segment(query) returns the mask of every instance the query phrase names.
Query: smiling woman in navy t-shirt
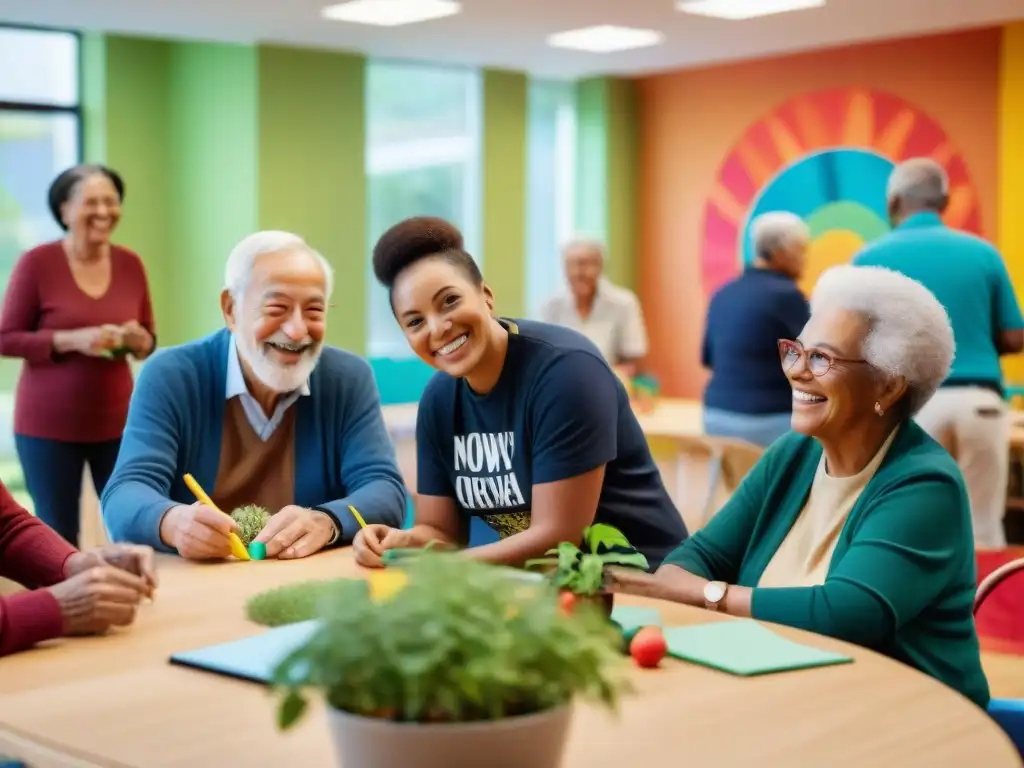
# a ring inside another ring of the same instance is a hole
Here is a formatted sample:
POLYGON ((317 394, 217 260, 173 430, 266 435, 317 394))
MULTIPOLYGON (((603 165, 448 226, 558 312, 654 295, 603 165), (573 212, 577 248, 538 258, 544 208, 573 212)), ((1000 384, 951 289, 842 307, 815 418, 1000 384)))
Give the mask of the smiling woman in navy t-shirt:
POLYGON ((353 541, 359 563, 379 567, 384 549, 424 546, 432 540, 463 546, 467 543, 469 519, 477 516, 499 533, 500 540, 469 550, 471 555, 487 562, 517 566, 564 541, 581 542, 584 528, 597 521, 616 526, 656 569, 665 555, 687 537, 686 527, 666 491, 624 387, 593 344, 574 330, 548 324, 495 317, 493 294, 472 257, 464 250, 460 231, 441 219, 420 216, 395 225, 380 238, 373 252, 376 278, 389 289, 393 312, 415 354, 439 371, 429 382, 419 404, 417 422, 418 497, 414 527, 406 531, 371 525, 353 541))

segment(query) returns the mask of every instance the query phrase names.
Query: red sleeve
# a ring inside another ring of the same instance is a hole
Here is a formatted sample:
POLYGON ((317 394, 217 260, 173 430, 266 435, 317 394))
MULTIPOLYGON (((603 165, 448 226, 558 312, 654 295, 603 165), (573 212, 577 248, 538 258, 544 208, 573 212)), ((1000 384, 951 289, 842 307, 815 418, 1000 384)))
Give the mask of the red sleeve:
POLYGON ((152 305, 151 298, 146 271, 141 259, 139 259, 139 267, 141 275, 143 294, 139 322, 150 334, 153 338, 153 347, 156 348, 156 340, 157 336, 155 318, 152 305))
POLYGON ((6 597, 0 597, 0 657, 26 649, 38 643, 61 636, 63 632, 63 620, 58 602, 48 590, 23 591, 6 597))
POLYGON ((52 529, 29 513, 17 503, 4 485, 0 482, 0 575, 31 588, 41 586, 49 586, 64 580, 66 560, 77 550, 52 529))
POLYGON ((30 362, 45 362, 52 359, 53 330, 38 330, 40 309, 39 286, 36 273, 37 254, 31 250, 19 259, 11 273, 0 314, 0 356, 22 358, 30 362))

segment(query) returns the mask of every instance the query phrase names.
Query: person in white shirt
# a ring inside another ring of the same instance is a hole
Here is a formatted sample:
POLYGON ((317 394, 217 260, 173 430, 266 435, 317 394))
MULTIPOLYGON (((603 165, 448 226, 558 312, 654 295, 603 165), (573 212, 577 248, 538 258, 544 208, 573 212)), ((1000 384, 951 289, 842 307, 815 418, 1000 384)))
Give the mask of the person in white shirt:
POLYGON ((614 284, 604 277, 605 250, 603 244, 595 240, 574 239, 564 247, 563 254, 569 291, 553 297, 546 302, 541 311, 541 319, 545 322, 569 327, 583 333, 596 345, 609 364, 629 376, 638 375, 640 365, 648 350, 648 339, 640 302, 633 291, 614 284))

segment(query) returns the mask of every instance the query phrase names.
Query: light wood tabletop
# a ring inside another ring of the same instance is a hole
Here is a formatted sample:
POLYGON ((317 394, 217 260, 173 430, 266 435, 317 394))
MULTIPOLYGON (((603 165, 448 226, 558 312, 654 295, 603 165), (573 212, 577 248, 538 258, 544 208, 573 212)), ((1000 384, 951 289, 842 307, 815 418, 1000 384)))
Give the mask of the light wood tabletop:
MULTIPOLYGON (((200 565, 161 555, 159 563, 161 585, 155 602, 143 607, 135 627, 103 637, 58 641, 0 661, 0 751, 29 760, 33 768, 214 766, 334 765, 322 706, 314 706, 307 721, 286 735, 275 728, 275 702, 265 687, 168 664, 169 654, 264 632, 244 619, 243 604, 248 597, 270 587, 303 580, 363 575, 346 549, 298 561, 200 565)), ((844 651, 856 659, 853 664, 745 679, 674 660, 666 660, 660 669, 632 672, 637 690, 616 716, 581 704, 576 710, 565 768, 654 764, 683 761, 691 765, 825 765, 842 767, 983 765, 987 768, 1021 766, 1015 750, 999 728, 977 707, 931 678, 872 652, 790 629, 775 629, 812 645, 844 651)), ((698 609, 626 597, 622 603, 658 606, 666 626, 730 619, 698 609)))

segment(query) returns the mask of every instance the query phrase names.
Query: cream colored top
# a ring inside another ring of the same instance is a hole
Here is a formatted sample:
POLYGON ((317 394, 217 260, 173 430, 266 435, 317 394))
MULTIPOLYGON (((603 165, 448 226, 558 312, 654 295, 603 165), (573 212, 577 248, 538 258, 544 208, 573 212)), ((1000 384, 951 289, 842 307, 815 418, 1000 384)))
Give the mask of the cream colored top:
POLYGON ((824 453, 820 460, 806 504, 760 578, 758 587, 804 587, 824 584, 838 538, 849 514, 862 492, 881 464, 898 430, 892 432, 869 463, 858 474, 847 477, 833 477, 828 474, 824 453))
POLYGON ((551 298, 541 310, 541 319, 545 322, 569 327, 584 334, 596 345, 610 365, 616 365, 625 360, 643 358, 648 352, 648 340, 642 309, 636 294, 626 288, 615 285, 603 277, 599 283, 590 315, 586 318, 581 318, 571 295, 563 294, 551 298))

